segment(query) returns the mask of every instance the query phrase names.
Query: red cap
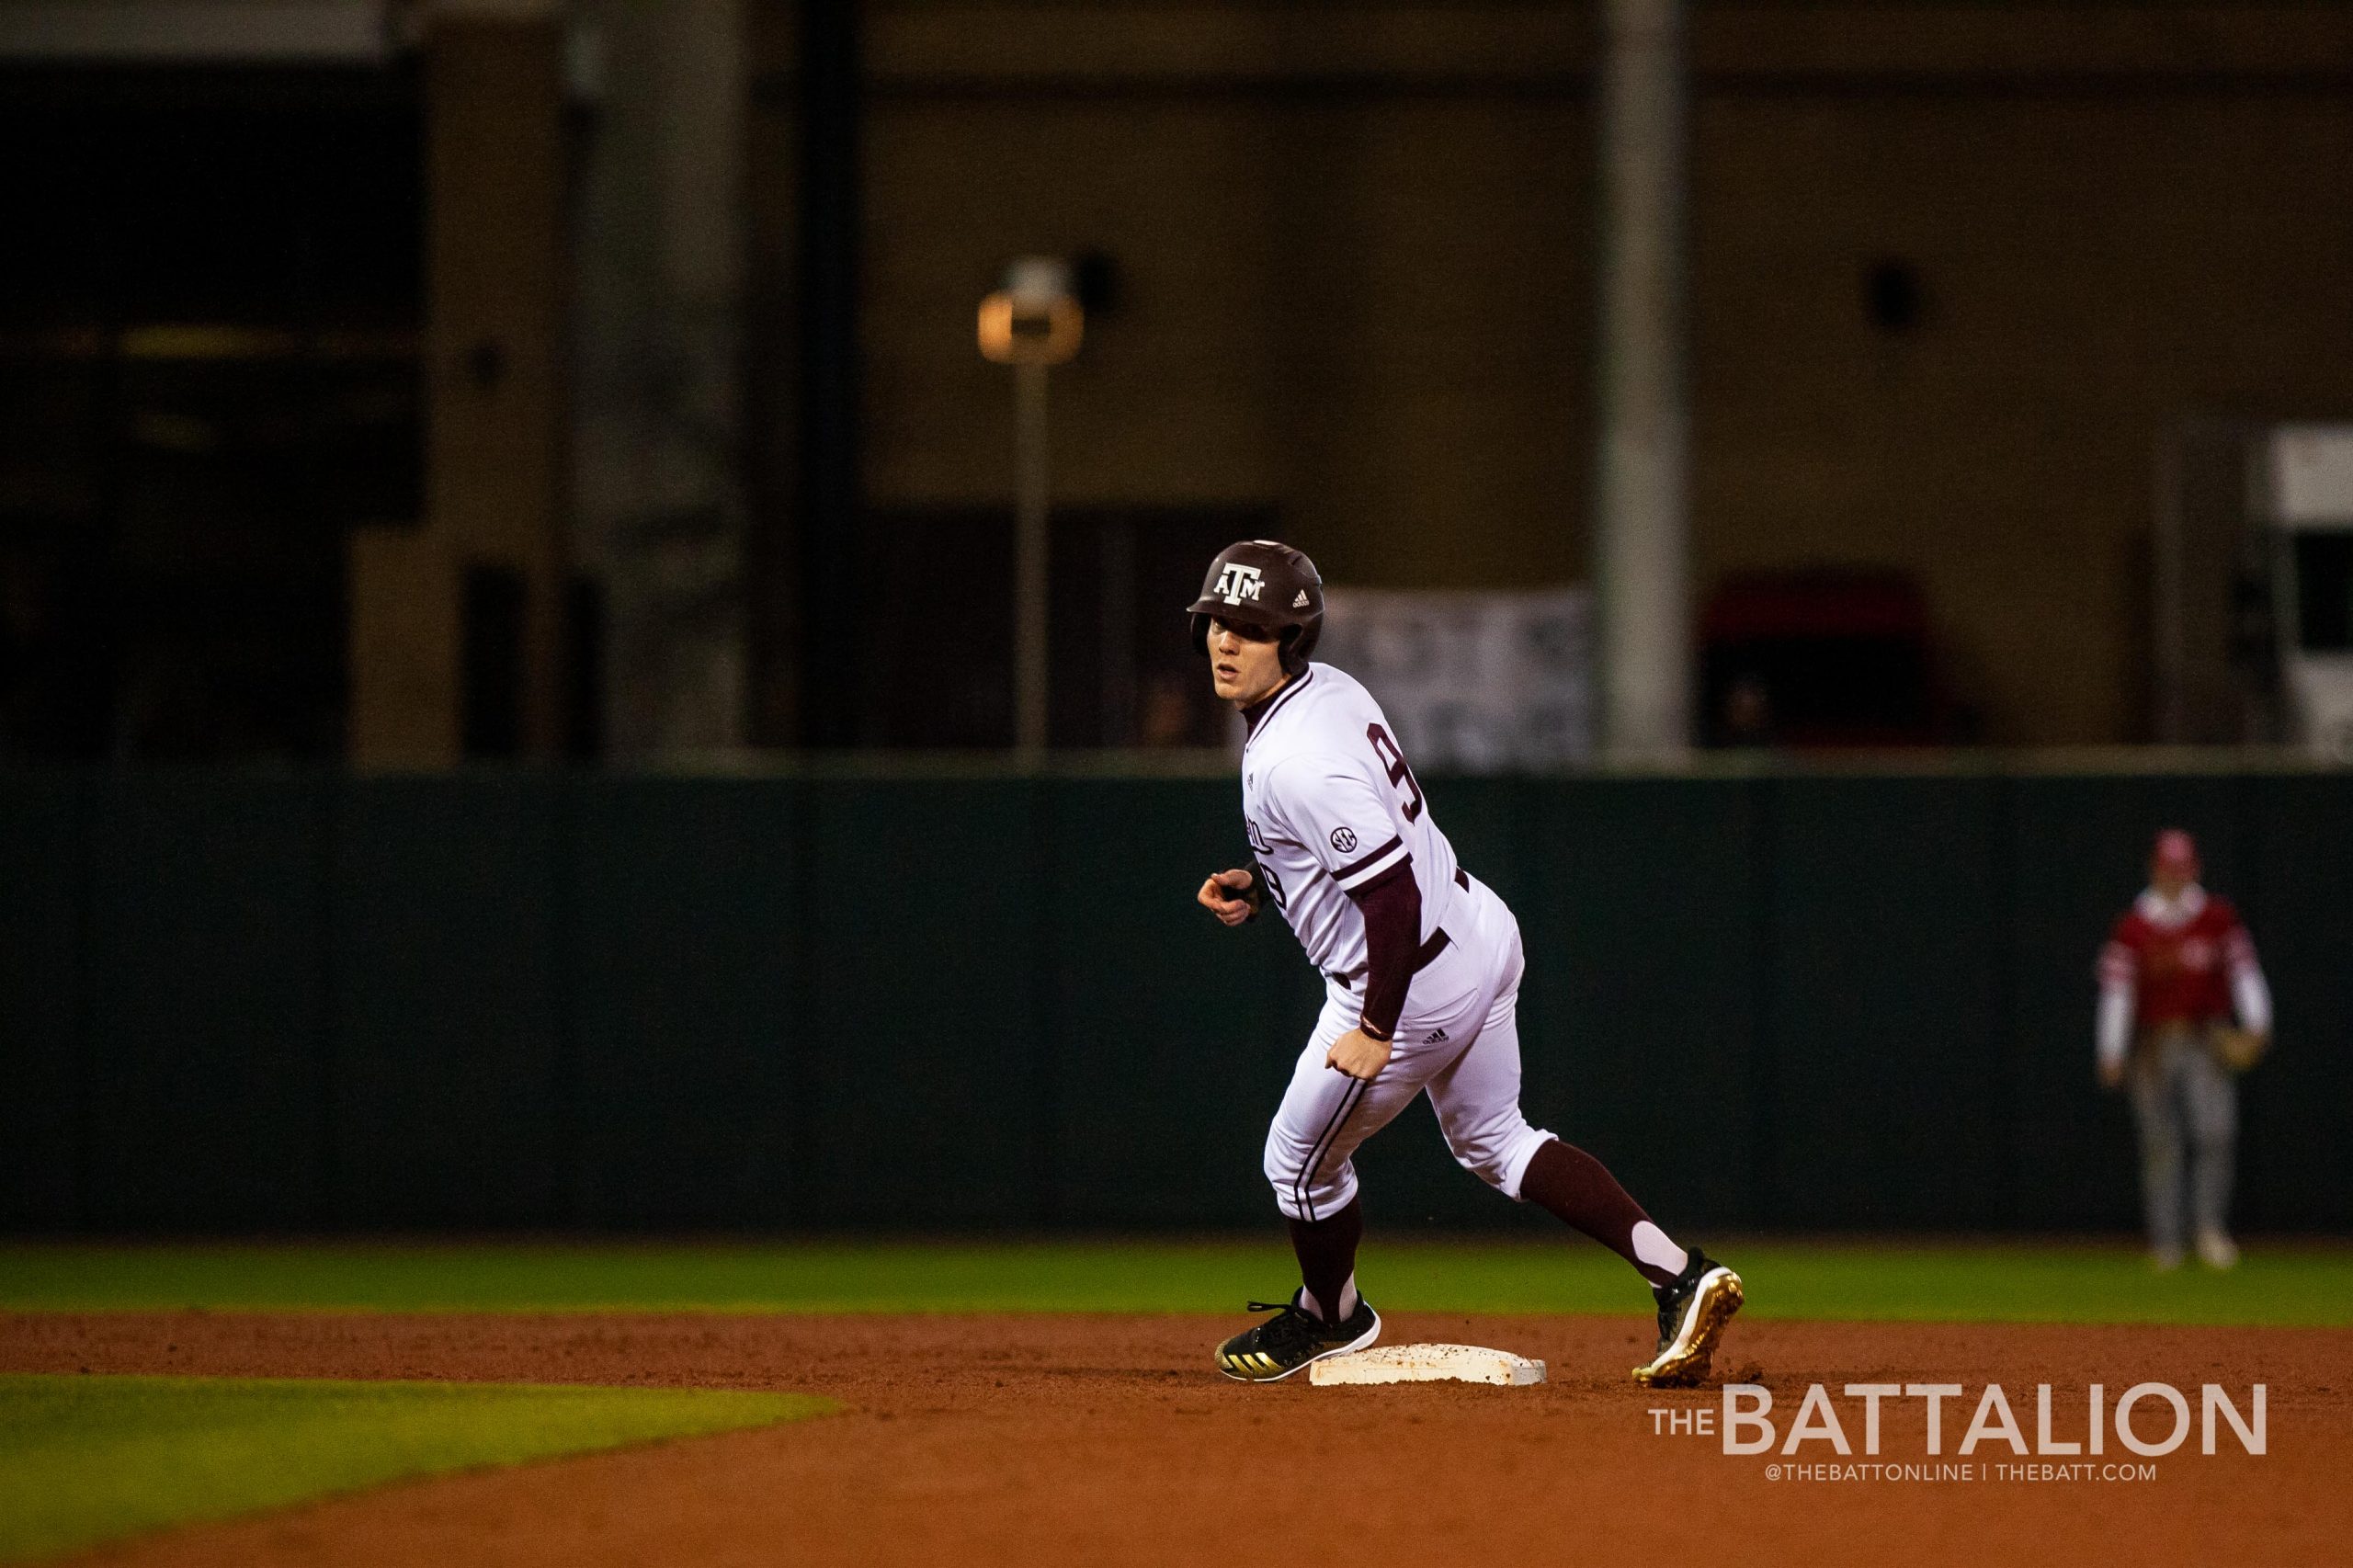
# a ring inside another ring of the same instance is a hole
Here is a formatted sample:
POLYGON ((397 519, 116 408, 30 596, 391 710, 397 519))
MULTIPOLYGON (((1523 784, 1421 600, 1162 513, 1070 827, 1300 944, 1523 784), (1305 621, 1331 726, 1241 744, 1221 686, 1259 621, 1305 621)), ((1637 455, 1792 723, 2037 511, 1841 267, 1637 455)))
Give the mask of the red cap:
POLYGON ((2188 832, 2177 828, 2168 828, 2156 835, 2152 861, 2155 866, 2195 872, 2199 866, 2199 858, 2194 840, 2188 832))

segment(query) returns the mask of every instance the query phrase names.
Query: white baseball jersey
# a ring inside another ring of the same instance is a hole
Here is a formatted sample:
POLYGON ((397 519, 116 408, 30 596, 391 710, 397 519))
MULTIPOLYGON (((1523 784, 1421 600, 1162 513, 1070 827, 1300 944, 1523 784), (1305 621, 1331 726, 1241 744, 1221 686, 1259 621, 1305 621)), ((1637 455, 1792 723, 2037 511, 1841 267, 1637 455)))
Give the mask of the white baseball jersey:
POLYGON ((1455 851, 1433 821, 1427 801, 1377 703, 1357 680, 1333 666, 1313 664, 1275 695, 1253 726, 1242 756, 1244 806, 1249 839, 1272 897, 1314 965, 1328 975, 1358 976, 1368 962, 1364 918, 1350 894, 1402 865, 1415 880, 1421 898, 1421 942, 1439 928, 1460 889, 1455 851))
POLYGON ((1506 1194, 1517 1197, 1529 1163, 1552 1134, 1529 1124, 1518 1104, 1521 1072, 1516 1009, 1524 956, 1516 919, 1492 890, 1462 873, 1377 704, 1356 679, 1331 666, 1313 664, 1259 712, 1243 755, 1244 805, 1251 841, 1271 895, 1326 981, 1326 1002, 1268 1132, 1263 1167, 1285 1215, 1312 1222, 1340 1211, 1357 1196, 1353 1152, 1417 1096, 1427 1093, 1457 1160, 1506 1194), (1327 1064, 1330 1047, 1361 1020, 1368 959, 1365 918, 1350 892, 1398 873, 1414 877, 1421 902, 1419 941, 1427 950, 1441 927, 1449 940, 1418 970, 1397 1021, 1391 1058, 1370 1082, 1347 1077, 1327 1064))

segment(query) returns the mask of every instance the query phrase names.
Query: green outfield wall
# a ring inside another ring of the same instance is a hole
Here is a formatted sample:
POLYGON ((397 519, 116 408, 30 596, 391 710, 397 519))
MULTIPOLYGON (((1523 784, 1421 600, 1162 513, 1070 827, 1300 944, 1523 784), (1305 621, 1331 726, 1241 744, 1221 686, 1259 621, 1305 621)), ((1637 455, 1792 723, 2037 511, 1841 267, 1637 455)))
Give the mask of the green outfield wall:
MULTIPOLYGON (((837 772, 753 779, 529 773, 390 778, 182 772, 0 774, 0 1230, 102 1233, 533 1229, 1206 1227, 1263 1222, 1271 1208, 1256 1169, 1264 1128, 1321 992, 1278 922, 1223 931, 1190 903, 1201 875, 1241 856, 1236 786, 1227 779, 837 772)), ((1429 797, 1466 862, 1519 912, 1529 956, 1521 1013, 1530 1116, 1601 1154, 1656 1213, 1680 1226, 1899 1230, 2126 1228, 2135 1217, 2128 1115, 2091 1083, 2092 960, 2159 824, 2200 833, 2212 884, 2246 911, 2278 998, 2279 1049, 2245 1084, 2239 1213, 2249 1229, 2353 1230, 2353 778, 2323 774, 2086 776, 1971 775, 1428 780, 1429 797)), ((1361 1156, 1374 1222, 1399 1227, 1528 1222, 1449 1162, 1426 1108, 1416 1106, 1361 1156)))

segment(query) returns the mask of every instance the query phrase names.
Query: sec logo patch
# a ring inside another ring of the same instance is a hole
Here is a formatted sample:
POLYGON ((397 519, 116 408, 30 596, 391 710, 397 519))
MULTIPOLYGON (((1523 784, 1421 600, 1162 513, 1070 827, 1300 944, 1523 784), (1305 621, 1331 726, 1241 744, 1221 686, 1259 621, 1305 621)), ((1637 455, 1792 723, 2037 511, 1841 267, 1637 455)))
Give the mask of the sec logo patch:
POLYGON ((1331 845, 1338 852, 1347 853, 1356 849, 1358 838, 1349 828, 1343 826, 1334 830, 1330 836, 1331 845))

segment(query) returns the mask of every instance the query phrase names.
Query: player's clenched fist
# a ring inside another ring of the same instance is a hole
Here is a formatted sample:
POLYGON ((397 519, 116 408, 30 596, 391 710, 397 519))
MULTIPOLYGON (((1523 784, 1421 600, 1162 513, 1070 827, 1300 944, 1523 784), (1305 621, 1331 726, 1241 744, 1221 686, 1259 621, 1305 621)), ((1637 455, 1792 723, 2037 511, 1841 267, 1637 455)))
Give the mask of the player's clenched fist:
POLYGON ((1389 1061, 1392 1051, 1391 1042, 1370 1035, 1360 1027, 1350 1030, 1336 1040, 1327 1052, 1326 1065, 1354 1079, 1369 1082, 1377 1076, 1389 1061))
POLYGON ((1235 869, 1216 873, 1205 880, 1197 896, 1198 902, 1207 908, 1226 926, 1235 926, 1248 920, 1256 912, 1256 901, 1248 895, 1253 884, 1253 874, 1245 869, 1235 869))

